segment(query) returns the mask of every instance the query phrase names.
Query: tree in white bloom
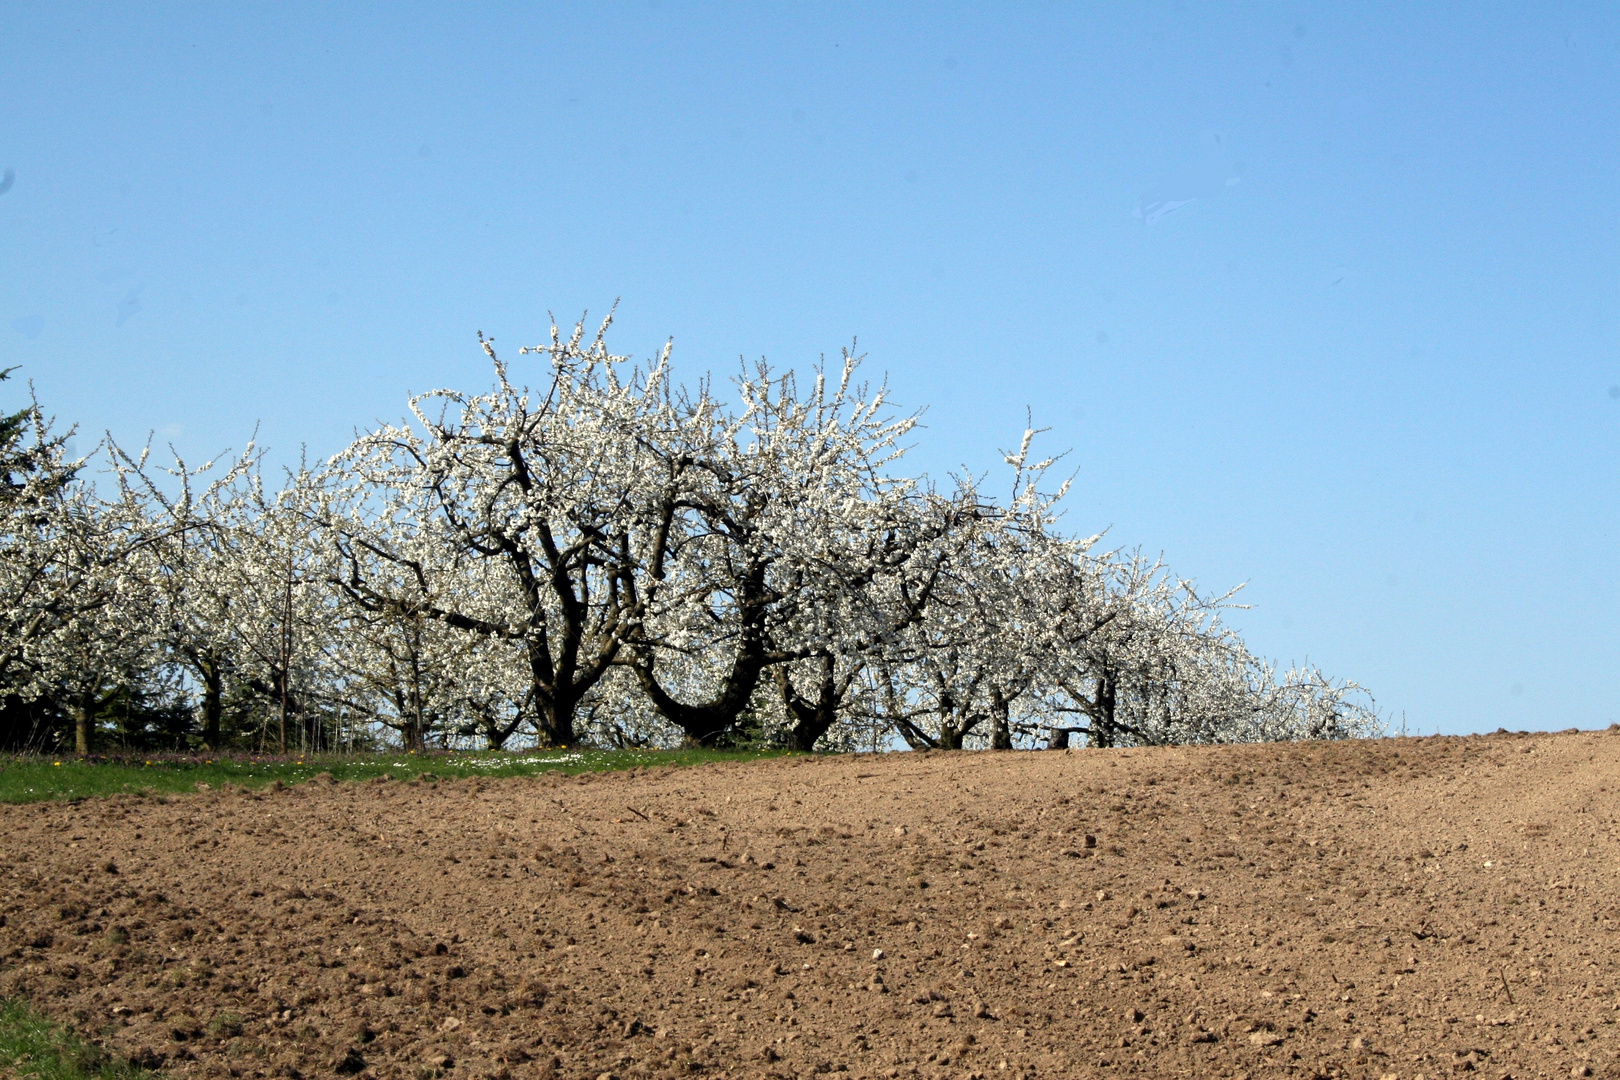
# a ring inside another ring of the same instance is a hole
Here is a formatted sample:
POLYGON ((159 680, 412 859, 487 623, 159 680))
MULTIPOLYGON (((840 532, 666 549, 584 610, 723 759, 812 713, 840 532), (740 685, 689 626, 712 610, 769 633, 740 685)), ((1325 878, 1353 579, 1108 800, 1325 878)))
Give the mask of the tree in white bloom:
POLYGON ((158 549, 166 563, 165 624, 177 662, 187 666, 200 687, 205 741, 216 741, 224 695, 235 693, 238 706, 247 708, 257 744, 287 750, 319 751, 332 748, 334 736, 324 701, 333 676, 326 654, 339 626, 334 595, 329 583, 331 561, 314 524, 320 492, 306 469, 290 474, 279 491, 267 487, 252 449, 187 503, 184 482, 179 502, 165 503, 154 488, 149 503, 177 521, 192 521, 183 532, 170 528, 171 542, 158 549))
POLYGON ((139 553, 138 571, 144 580, 154 646, 163 654, 149 658, 151 664, 172 666, 180 683, 194 691, 198 736, 210 751, 221 747, 224 700, 228 684, 233 678, 243 629, 244 603, 243 535, 258 531, 264 498, 259 474, 261 455, 251 442, 243 453, 217 470, 214 460, 193 469, 176 453, 172 465, 152 471, 146 452, 135 458, 111 444, 121 501, 149 523, 154 541, 139 553))
POLYGON ((835 379, 819 369, 807 394, 790 372, 779 376, 762 362, 735 381, 741 406, 733 413, 722 408, 706 385, 693 394, 669 393, 669 421, 646 436, 665 483, 657 498, 657 546, 634 551, 629 580, 645 609, 624 660, 655 707, 698 745, 718 745, 735 737, 766 673, 774 667, 777 690, 790 719, 785 741, 794 749, 810 749, 837 720, 837 709, 873 651, 921 614, 937 578, 942 546, 960 515, 956 507, 890 471, 916 419, 891 415, 883 391, 853 382, 861 360, 846 351, 835 379))
MULTIPOLYGON (((164 524, 147 519, 137 498, 120 484, 117 497, 105 501, 76 477, 85 461, 67 461, 36 407, 32 445, 41 451, 42 465, 34 477, 8 493, 5 528, 0 531, 0 588, 4 604, 0 673, 9 692, 23 699, 49 698, 73 718, 75 752, 88 755, 93 749, 96 718, 108 699, 154 672, 150 659, 153 629, 150 576, 144 572, 150 551, 163 537, 164 524)), ((108 457, 117 475, 120 458, 114 450, 108 457)))
POLYGON ((1012 471, 1011 495, 1004 506, 982 494, 980 480, 961 479, 956 503, 963 508, 964 523, 943 553, 940 577, 922 617, 909 624, 878 667, 870 706, 889 719, 900 738, 915 748, 958 749, 981 742, 997 748, 1011 748, 1017 719, 1027 706, 1061 631, 1079 632, 1096 614, 1096 590, 1081 574, 1064 572, 1085 564, 1085 553, 1095 538, 1075 541, 1061 536, 1054 529, 1056 507, 1067 491, 1067 483, 1047 491, 1045 482, 1054 460, 1030 461, 1030 446, 1037 431, 1027 430, 1017 450, 1004 455, 1012 471))
POLYGON ((609 354, 603 340, 611 319, 588 341, 582 323, 565 339, 554 326, 550 344, 522 351, 550 361, 539 391, 515 381, 489 341, 482 342, 495 370, 496 385, 481 396, 441 390, 412 399, 413 422, 385 426, 360 438, 335 463, 325 483, 333 498, 322 519, 342 558, 334 580, 351 602, 377 615, 433 619, 459 631, 506 643, 523 657, 537 736, 543 745, 566 746, 576 742, 575 717, 581 702, 606 675, 641 619, 643 607, 629 573, 638 551, 659 546, 669 525, 659 514, 672 478, 648 448, 647 433, 667 421, 669 405, 662 392, 668 352, 647 371, 619 373, 627 358, 609 354), (472 578, 485 585, 476 591, 463 587, 472 578))
MULTIPOLYGON (((420 751, 475 736, 491 749, 502 748, 533 714, 526 706, 530 686, 521 646, 501 636, 469 634, 421 611, 405 612, 393 606, 342 602, 341 621, 326 648, 337 681, 327 694, 352 720, 392 730, 407 750, 420 751)), ((492 564, 477 563, 464 567, 468 573, 459 580, 447 574, 432 574, 432 581, 457 581, 464 597, 500 593, 501 581, 479 580, 477 573, 489 577, 492 564)), ((368 580, 390 595, 407 593, 409 583, 388 578, 400 572, 399 565, 383 560, 372 568, 368 580)), ((424 552, 417 561, 425 565, 431 561, 424 552)))
POLYGON ((108 440, 109 471, 92 485, 36 405, 0 419, 0 703, 40 700, 72 718, 78 748, 87 753, 110 700, 145 695, 193 709, 195 737, 212 749, 245 732, 260 745, 313 751, 375 738, 414 749, 534 740, 545 746, 772 743, 794 749, 1063 746, 1077 734, 1096 746, 1350 737, 1380 730, 1366 692, 1307 667, 1284 671, 1253 656, 1223 617, 1234 595, 1206 595, 1153 560, 1098 548, 1100 537, 1071 536, 1059 518, 1068 483, 1051 480, 1056 461, 1031 459, 1034 429, 1007 455, 1011 487, 997 499, 981 477, 960 477, 944 492, 900 467, 916 417, 896 414, 850 352, 805 379, 762 363, 744 367, 725 396, 706 379, 685 387, 674 381, 668 345, 643 367, 606 348, 611 315, 592 337, 581 323, 506 363, 480 334, 495 380, 482 394, 439 390, 411 399, 409 419, 364 433, 321 468, 294 471, 277 491, 265 485, 256 448, 225 462, 157 469, 108 440))
MULTIPOLYGON (((82 605, 75 595, 83 578, 72 573, 66 524, 76 507, 72 501, 72 481, 85 462, 70 458, 65 447, 73 432, 55 433, 36 401, 0 419, 0 679, 11 693, 27 697, 38 696, 40 670, 30 663, 31 644, 65 620, 73 618, 82 605)), ((9 369, 0 372, 0 381, 10 376, 9 369)))
POLYGON ((1358 685, 1332 682, 1313 668, 1293 669, 1279 678, 1274 665, 1255 658, 1221 617, 1235 593, 1206 597, 1191 583, 1169 574, 1161 563, 1115 555, 1101 568, 1110 575, 1108 591, 1115 600, 1115 615, 1100 631, 1054 656, 1046 683, 1048 715, 1083 718, 1080 727, 1050 721, 1055 745, 1065 745, 1067 734, 1080 733, 1098 746, 1261 741, 1356 737, 1376 734, 1380 727, 1372 702, 1358 685))

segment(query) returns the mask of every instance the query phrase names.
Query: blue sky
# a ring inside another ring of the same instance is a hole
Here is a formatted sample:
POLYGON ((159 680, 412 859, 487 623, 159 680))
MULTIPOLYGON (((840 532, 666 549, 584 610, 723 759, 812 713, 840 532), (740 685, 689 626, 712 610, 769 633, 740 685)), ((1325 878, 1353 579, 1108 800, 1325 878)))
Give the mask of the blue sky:
POLYGON ((137 443, 150 431, 194 458, 244 443, 254 426, 283 459, 338 450, 355 426, 400 415, 407 392, 486 383, 478 329, 509 351, 543 337, 547 309, 568 320, 623 298, 613 344, 642 356, 672 335, 683 373, 732 372, 740 354, 803 366, 856 338, 901 405, 928 408, 913 467, 989 469, 1032 415, 1079 471, 1068 521, 1158 553, 1209 589, 1249 582, 1238 622, 1257 651, 1359 680, 1412 732, 1600 726, 1620 719, 1620 557, 1620 203, 1620 9, 1602 5, 686 6, 78 5, 0 1, 0 364, 19 364, 58 417, 137 443))

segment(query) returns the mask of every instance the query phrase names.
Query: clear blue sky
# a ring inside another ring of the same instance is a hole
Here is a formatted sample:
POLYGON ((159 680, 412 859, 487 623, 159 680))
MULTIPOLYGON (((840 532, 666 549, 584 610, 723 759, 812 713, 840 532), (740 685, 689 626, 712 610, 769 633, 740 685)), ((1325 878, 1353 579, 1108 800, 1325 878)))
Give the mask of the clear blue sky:
POLYGON ((1019 437, 1027 406, 1080 470, 1069 522, 1157 552, 1208 588, 1250 582, 1238 622, 1258 651, 1358 679, 1415 732, 1603 725, 1620 718, 1620 233, 1620 9, 1606 5, 989 6, 582 4, 570 8, 0 3, 0 364, 18 364, 59 417, 138 443, 149 430, 193 457, 243 443, 254 426, 283 457, 336 451, 355 425, 400 415, 408 391, 486 383, 477 329, 508 350, 543 337, 547 308, 568 319, 623 298, 615 345, 643 356, 672 334, 683 372, 732 371, 740 354, 803 365, 857 337, 901 404, 928 407, 915 467, 986 469, 1019 437))

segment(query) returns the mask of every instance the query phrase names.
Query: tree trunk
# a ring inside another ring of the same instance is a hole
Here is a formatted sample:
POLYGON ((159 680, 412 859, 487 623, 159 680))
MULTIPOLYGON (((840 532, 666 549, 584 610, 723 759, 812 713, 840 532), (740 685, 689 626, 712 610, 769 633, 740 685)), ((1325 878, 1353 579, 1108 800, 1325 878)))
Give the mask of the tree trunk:
POLYGON ((1068 749, 1070 742, 1070 731, 1066 728, 1053 728, 1050 732, 1046 750, 1068 749))
POLYGON ((503 724, 497 717, 487 713, 479 718, 479 731, 486 741, 486 749, 493 751, 500 751, 504 749, 505 744, 516 731, 522 722, 521 713, 511 718, 508 722, 503 724))
POLYGON ((1013 749, 1009 720, 1010 709, 1009 704, 999 689, 992 689, 991 696, 993 727, 991 749, 996 750, 1009 750, 1013 749))
POLYGON ((800 695, 793 686, 788 665, 779 665, 774 672, 784 705, 793 721, 793 726, 789 735, 789 749, 796 752, 812 752, 816 744, 836 722, 839 693, 834 675, 834 659, 830 655, 817 658, 819 662, 816 699, 812 701, 800 695))
POLYGON ((719 693, 710 701, 699 704, 690 704, 678 701, 663 688, 656 675, 650 650, 640 650, 634 668, 640 684, 660 713, 684 732, 689 743, 710 749, 721 744, 747 707, 764 671, 765 661, 762 647, 751 645, 745 640, 719 693))
POLYGON ((895 720, 895 726, 902 738, 913 751, 938 748, 936 742, 907 718, 902 717, 895 720))
POLYGON ((975 725, 971 720, 965 723, 957 723, 947 719, 941 723, 938 749, 962 751, 965 739, 975 725))
MULTIPOLYGON (((327 749, 329 744, 324 723, 318 715, 307 712, 304 702, 295 694, 290 691, 288 673, 277 672, 271 684, 256 678, 246 679, 246 685, 257 693, 273 701, 280 695, 280 709, 277 735, 278 747, 284 752, 287 745, 287 717, 295 714, 306 744, 301 750, 327 749)), ((268 738, 269 732, 265 731, 261 736, 261 744, 268 738)))
POLYGON ((575 705, 573 701, 548 695, 542 696, 537 695, 539 702, 537 710, 536 729, 541 748, 571 748, 577 743, 577 736, 574 729, 575 705))
POLYGON ((75 734, 75 753, 79 756, 88 756, 93 749, 94 733, 98 698, 96 691, 93 689, 81 695, 74 708, 75 734))
POLYGON ((531 693, 536 704, 536 732, 542 748, 571 748, 578 742, 574 724, 579 700, 590 686, 575 683, 571 672, 558 673, 544 640, 531 639, 525 643, 530 672, 531 693))
POLYGON ((427 726, 422 692, 421 655, 422 637, 420 623, 413 623, 407 627, 407 640, 410 651, 409 691, 406 698, 407 720, 403 733, 407 752, 419 752, 423 749, 424 735, 427 726))
POLYGON ((287 752, 287 727, 288 703, 287 674, 283 671, 277 674, 276 683, 279 695, 278 728, 278 753, 284 756, 287 752))
POLYGON ((1091 738, 1095 747, 1111 747, 1115 745, 1117 733, 1115 722, 1116 706, 1116 684, 1111 673, 1098 678, 1095 698, 1097 706, 1097 715, 1093 718, 1091 738))
POLYGON ((633 668, 643 689, 664 717, 682 729, 691 744, 703 747, 719 746, 749 705, 767 666, 765 567, 757 564, 737 579, 742 619, 730 669, 718 693, 708 702, 690 704, 676 700, 659 682, 655 669, 656 659, 653 647, 642 641, 635 642, 633 668))
POLYGON ((198 669, 203 681, 203 728, 202 735, 205 746, 209 751, 218 751, 220 744, 223 706, 222 697, 222 674, 218 660, 214 658, 199 659, 198 669))

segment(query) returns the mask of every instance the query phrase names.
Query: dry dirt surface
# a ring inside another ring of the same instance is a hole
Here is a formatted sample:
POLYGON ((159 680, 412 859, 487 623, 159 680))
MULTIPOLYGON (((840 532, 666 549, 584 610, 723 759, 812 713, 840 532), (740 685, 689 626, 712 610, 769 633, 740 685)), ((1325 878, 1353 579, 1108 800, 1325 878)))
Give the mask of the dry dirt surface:
POLYGON ((0 808, 0 994, 20 993, 118 1053, 177 1076, 574 1077, 712 1076, 1023 1077, 1567 1077, 1620 1075, 1616 789, 1620 782, 1620 732, 1247 747, 854 756, 519 780, 335 785, 0 808))

